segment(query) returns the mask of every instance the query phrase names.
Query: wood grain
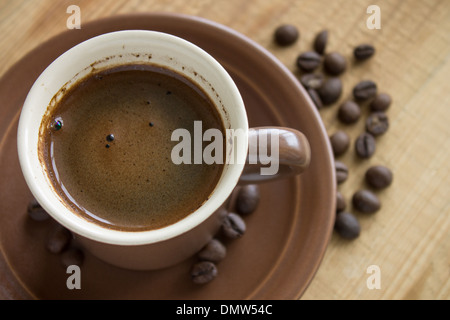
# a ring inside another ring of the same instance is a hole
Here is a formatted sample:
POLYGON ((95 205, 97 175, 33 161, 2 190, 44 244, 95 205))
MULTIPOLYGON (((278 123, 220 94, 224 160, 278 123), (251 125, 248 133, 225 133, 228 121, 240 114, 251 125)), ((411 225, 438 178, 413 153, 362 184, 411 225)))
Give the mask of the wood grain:
POLYGON ((366 169, 372 165, 383 163, 394 171, 394 182, 391 187, 378 193, 383 208, 374 215, 356 214, 361 223, 361 236, 353 241, 345 241, 334 233, 320 268, 302 299, 450 299, 450 125, 450 2, 445 0, 418 1, 382 0, 375 2, 381 8, 381 30, 370 30, 365 26, 368 15, 365 10, 373 1, 275 0, 205 0, 141 1, 137 0, 57 1, 0 0, 0 62, 0 75, 4 74, 11 66, 34 47, 66 29, 67 7, 74 4, 81 8, 81 24, 103 17, 134 12, 151 12, 158 11, 184 13, 203 17, 231 27, 259 43, 270 51, 296 74, 295 60, 299 53, 311 49, 314 36, 323 29, 328 29, 330 33, 327 51, 338 51, 348 57, 349 71, 342 76, 344 91, 340 101, 320 112, 329 134, 339 129, 347 130, 353 140, 363 129, 363 121, 351 126, 343 126, 336 119, 337 104, 350 97, 352 87, 361 79, 372 79, 377 82, 379 90, 393 95, 393 104, 389 110, 390 130, 377 140, 377 152, 371 159, 362 161, 356 158, 352 149, 339 159, 351 167, 349 179, 339 188, 347 199, 359 188, 365 187, 363 177, 366 169), (279 48, 272 42, 274 28, 283 23, 295 24, 301 32, 300 40, 290 48, 279 48), (351 57, 353 47, 361 43, 372 43, 377 51, 373 59, 356 65, 351 57), (369 276, 366 269, 371 265, 379 266, 381 273, 381 289, 368 289, 366 282, 369 276))

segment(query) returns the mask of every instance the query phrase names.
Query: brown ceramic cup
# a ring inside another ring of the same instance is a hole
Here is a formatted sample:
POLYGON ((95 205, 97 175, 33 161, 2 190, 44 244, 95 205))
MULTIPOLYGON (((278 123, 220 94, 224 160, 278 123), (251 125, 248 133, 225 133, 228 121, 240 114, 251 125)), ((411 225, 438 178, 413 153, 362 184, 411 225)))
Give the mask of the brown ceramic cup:
POLYGON ((138 30, 129 30, 109 33, 87 40, 69 50, 55 60, 38 78, 29 92, 21 113, 18 131, 18 149, 20 165, 26 181, 35 198, 54 219, 72 232, 80 244, 100 259, 120 267, 139 270, 159 269, 173 265, 190 257, 202 248, 218 231, 225 211, 224 205, 238 183, 258 183, 299 174, 308 167, 310 160, 310 147, 304 135, 296 130, 287 128, 265 127, 249 129, 244 103, 237 87, 223 67, 207 53, 190 42, 174 36, 158 32, 138 30), (45 171, 45 166, 40 160, 38 152, 39 135, 42 118, 51 106, 52 99, 59 94, 62 87, 66 88, 96 69, 131 63, 150 63, 174 70, 194 82, 204 90, 214 102, 226 128, 241 134, 226 140, 226 150, 233 156, 224 165, 222 176, 209 198, 193 213, 173 224, 156 230, 128 232, 110 229, 86 220, 73 212, 53 188, 45 171))

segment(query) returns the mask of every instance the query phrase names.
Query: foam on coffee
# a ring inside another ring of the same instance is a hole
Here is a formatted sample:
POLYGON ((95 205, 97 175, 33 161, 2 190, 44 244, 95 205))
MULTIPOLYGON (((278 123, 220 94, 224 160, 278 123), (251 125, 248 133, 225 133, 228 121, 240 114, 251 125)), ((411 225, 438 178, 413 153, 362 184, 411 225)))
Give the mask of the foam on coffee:
POLYGON ((178 143, 170 140, 174 129, 185 128, 193 135, 194 121, 202 121, 203 130, 215 128, 225 132, 220 116, 213 103, 199 87, 181 75, 168 69, 150 65, 127 65, 112 68, 91 74, 68 89, 43 120, 39 145, 41 160, 45 165, 51 183, 65 203, 77 214, 93 222, 109 228, 127 231, 136 231, 156 229, 175 223, 198 209, 212 193, 222 174, 223 164, 174 164, 171 159, 171 149, 178 143))

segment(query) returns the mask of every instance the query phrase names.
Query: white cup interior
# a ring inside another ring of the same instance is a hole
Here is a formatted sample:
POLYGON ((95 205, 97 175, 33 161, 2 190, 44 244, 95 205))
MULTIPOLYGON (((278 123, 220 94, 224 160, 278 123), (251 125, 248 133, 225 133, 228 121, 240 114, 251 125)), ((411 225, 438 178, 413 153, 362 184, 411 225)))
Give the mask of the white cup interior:
POLYGON ((194 228, 205 220, 224 203, 236 185, 243 169, 248 147, 248 123, 243 101, 235 84, 227 72, 218 62, 202 49, 183 39, 164 33, 140 30, 129 30, 109 33, 92 38, 74 47, 63 54, 47 67, 33 85, 25 101, 19 121, 18 134, 18 151, 20 164, 26 181, 35 198, 54 219, 70 230, 87 238, 105 243, 123 245, 138 245, 154 243, 172 238, 194 228), (61 88, 68 88, 78 80, 98 69, 129 63, 148 63, 166 67, 184 75, 200 86, 209 96, 218 108, 226 129, 241 129, 245 134, 245 139, 236 143, 226 141, 238 157, 233 164, 225 164, 221 178, 211 196, 198 210, 172 225, 157 230, 127 232, 104 228, 73 213, 64 203, 53 188, 38 155, 39 132, 42 118, 57 102, 61 93, 61 88))

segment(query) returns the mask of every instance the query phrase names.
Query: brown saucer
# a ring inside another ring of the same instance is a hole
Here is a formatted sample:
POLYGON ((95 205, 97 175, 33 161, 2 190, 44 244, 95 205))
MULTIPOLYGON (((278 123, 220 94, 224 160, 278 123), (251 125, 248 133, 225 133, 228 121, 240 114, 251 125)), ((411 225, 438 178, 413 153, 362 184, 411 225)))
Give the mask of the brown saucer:
POLYGON ((226 27, 200 18, 169 14, 140 14, 113 17, 85 24, 81 30, 66 31, 39 46, 14 65, 0 80, 0 214, 0 299, 280 299, 297 299, 303 294, 318 268, 330 238, 334 221, 335 180, 331 153, 327 135, 319 115, 299 83, 285 67, 267 51, 247 38, 226 27), (200 46, 221 62, 235 80, 244 98, 251 126, 275 125, 296 128, 306 135, 312 147, 312 162, 310 168, 298 178, 261 185, 261 201, 256 212, 246 218, 248 230, 242 238, 229 243, 227 258, 218 265, 219 276, 209 284, 202 286, 192 284, 189 279, 189 272, 194 258, 171 268, 157 271, 140 272, 125 270, 108 265, 87 253, 81 269, 81 290, 70 290, 65 286, 68 277, 57 256, 47 252, 44 243, 53 221, 35 222, 27 217, 26 208, 31 196, 19 167, 16 146, 17 123, 22 104, 33 82, 51 61, 71 47, 84 40, 99 34, 122 29, 138 29, 157 30, 180 36, 200 46))

